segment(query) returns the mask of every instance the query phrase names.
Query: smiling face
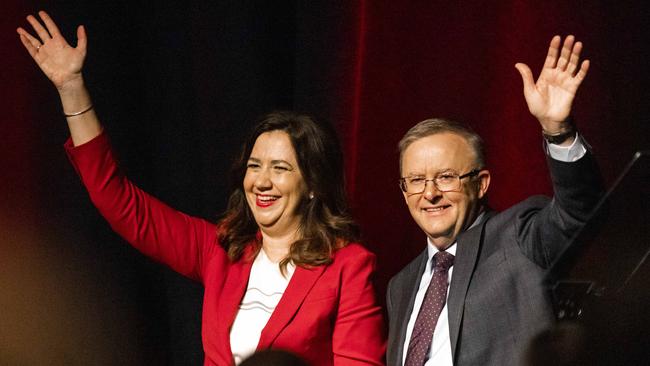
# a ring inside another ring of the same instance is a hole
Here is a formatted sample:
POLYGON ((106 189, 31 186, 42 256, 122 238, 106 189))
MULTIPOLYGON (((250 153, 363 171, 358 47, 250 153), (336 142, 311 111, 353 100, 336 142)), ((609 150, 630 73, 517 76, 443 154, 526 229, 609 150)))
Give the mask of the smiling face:
MULTIPOLYGON (((445 249, 455 241, 457 236, 472 223, 480 211, 480 200, 485 194, 489 185, 490 177, 488 170, 482 170, 476 178, 463 178, 460 191, 454 192, 439 192, 431 181, 427 182, 423 193, 415 194, 403 193, 407 205, 411 214, 416 222, 427 235, 438 249, 445 249)), ((415 176, 421 176, 430 179, 443 172, 452 172, 461 175, 469 172, 473 169, 478 168, 475 153, 465 139, 458 134, 446 132, 431 135, 415 140, 404 150, 401 163, 402 169, 402 177, 415 176)))
POLYGON ((298 165, 295 152, 288 134, 282 131, 277 130, 260 134, 256 140, 248 160, 243 186, 247 201, 256 222, 264 234, 275 236, 283 236, 296 234, 300 225, 301 215, 298 209, 301 203, 307 197, 307 187, 298 165))

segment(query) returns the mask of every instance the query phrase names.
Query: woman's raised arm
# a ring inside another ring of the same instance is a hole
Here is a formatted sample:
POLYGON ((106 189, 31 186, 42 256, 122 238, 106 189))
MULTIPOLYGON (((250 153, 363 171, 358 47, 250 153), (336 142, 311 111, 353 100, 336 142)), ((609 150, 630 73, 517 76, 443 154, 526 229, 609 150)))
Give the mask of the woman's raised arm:
POLYGON ((77 146, 89 141, 101 133, 102 127, 92 106, 92 101, 83 81, 82 70, 87 48, 87 39, 85 29, 82 25, 77 28, 77 34, 78 42, 76 47, 70 46, 60 33, 58 27, 45 11, 40 11, 38 14, 42 22, 32 15, 26 17, 37 36, 34 36, 21 27, 17 29, 21 42, 39 67, 57 88, 62 102, 63 112, 66 116, 73 143, 77 146))

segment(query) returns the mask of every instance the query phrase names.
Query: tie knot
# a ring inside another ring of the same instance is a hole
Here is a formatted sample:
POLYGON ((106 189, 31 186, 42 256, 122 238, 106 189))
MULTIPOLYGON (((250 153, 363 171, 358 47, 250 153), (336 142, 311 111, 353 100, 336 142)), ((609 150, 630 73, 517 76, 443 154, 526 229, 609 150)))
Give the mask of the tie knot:
POLYGON ((453 265, 454 259, 454 255, 451 254, 444 251, 440 251, 434 255, 435 263, 434 265, 435 271, 446 271, 453 265))

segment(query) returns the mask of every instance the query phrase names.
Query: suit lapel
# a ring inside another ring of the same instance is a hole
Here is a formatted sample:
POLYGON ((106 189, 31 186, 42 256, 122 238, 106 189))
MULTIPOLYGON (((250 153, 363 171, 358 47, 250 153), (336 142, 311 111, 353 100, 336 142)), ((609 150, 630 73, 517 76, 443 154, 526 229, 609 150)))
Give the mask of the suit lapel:
POLYGON ((411 313, 413 309, 415 299, 419 286, 422 275, 425 269, 428 258, 428 252, 426 248, 417 259, 417 266, 412 266, 416 269, 405 276, 402 282, 396 285, 404 287, 404 291, 398 291, 403 296, 399 296, 400 301, 397 305, 397 310, 395 316, 402 320, 399 323, 396 352, 396 360, 398 365, 402 365, 403 360, 404 346, 406 336, 406 332, 411 313))
POLYGON ((460 235, 457 242, 457 250, 453 268, 453 272, 447 302, 450 338, 452 351, 452 357, 455 361, 456 355, 456 349, 460 331, 464 309, 465 299, 470 281, 476 265, 482 242, 482 236, 484 232, 484 227, 487 220, 491 215, 487 214, 484 220, 477 226, 460 235))
POLYGON ((327 266, 323 265, 310 268, 297 267, 284 293, 266 325, 262 331, 257 348, 258 350, 267 348, 272 344, 279 334, 287 325, 291 321, 303 302, 303 300, 323 273, 327 266))

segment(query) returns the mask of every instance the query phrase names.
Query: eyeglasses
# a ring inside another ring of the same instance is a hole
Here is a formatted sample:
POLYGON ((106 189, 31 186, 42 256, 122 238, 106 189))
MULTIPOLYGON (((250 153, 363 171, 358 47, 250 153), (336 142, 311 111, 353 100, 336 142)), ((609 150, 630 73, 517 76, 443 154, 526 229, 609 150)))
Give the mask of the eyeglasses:
POLYGON ((462 175, 451 172, 446 172, 440 173, 431 179, 428 179, 423 176, 415 176, 401 177, 399 181, 399 185, 403 192, 411 194, 419 194, 424 192, 427 182, 429 181, 433 182, 438 191, 442 192, 461 191, 461 179, 471 177, 478 175, 481 169, 474 169, 467 173, 462 175))

